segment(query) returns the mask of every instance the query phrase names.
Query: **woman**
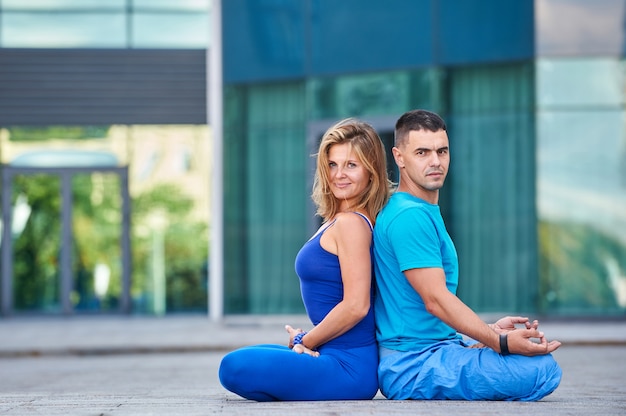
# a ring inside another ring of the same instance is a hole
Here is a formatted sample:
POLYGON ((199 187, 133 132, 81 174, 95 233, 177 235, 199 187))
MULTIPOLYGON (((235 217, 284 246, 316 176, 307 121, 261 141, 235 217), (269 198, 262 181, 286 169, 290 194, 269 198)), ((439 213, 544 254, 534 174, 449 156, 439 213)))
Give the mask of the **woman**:
POLYGON ((220 381, 225 388, 245 398, 260 401, 293 400, 352 400, 373 398, 378 391, 377 372, 378 358, 373 311, 372 275, 373 271, 371 251, 373 220, 388 199, 390 186, 387 176, 385 151, 379 136, 370 125, 354 119, 346 119, 331 127, 324 135, 320 143, 312 198, 317 206, 317 213, 324 219, 321 227, 301 249, 296 258, 295 267, 300 280, 303 302, 314 328, 307 332, 286 326, 289 337, 288 346, 274 345, 262 345, 247 347, 229 353, 222 360, 219 371, 220 381))

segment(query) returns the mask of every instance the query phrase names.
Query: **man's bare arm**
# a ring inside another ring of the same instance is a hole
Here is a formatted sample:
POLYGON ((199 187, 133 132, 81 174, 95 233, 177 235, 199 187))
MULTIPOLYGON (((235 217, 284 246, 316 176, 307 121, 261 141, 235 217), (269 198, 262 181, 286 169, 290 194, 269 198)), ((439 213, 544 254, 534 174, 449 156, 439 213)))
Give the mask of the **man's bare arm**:
MULTIPOLYGON (((404 272, 407 279, 422 299, 428 312, 434 315, 459 332, 468 336, 480 342, 500 353, 500 335, 488 325, 470 308, 447 289, 445 282, 445 275, 443 269, 437 268, 421 268, 419 269, 411 269, 404 272)), ((508 332, 508 347, 510 352, 529 356, 549 353, 557 349, 561 344, 557 341, 548 342, 543 333, 531 325, 531 327, 516 329, 508 332), (538 342, 532 341, 537 338, 538 342)))

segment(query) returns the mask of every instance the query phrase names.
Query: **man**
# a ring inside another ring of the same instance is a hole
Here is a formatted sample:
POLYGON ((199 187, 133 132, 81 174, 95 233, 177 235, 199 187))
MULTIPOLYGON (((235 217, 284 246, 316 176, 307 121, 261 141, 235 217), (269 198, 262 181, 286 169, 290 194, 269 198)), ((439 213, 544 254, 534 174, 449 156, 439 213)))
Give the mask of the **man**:
POLYGON ((456 296, 458 281, 458 260, 455 248, 447 232, 438 206, 439 190, 444 184, 450 161, 450 152, 446 124, 437 114, 423 110, 413 110, 402 115, 396 125, 393 155, 400 172, 398 189, 377 218, 374 233, 377 294, 375 302, 375 313, 379 346, 379 388, 388 399, 527 400, 538 400, 554 391, 561 380, 561 369, 550 354, 561 345, 558 341, 547 341, 543 333, 538 330, 538 322, 522 317, 506 317, 491 325, 485 323, 456 296), (460 334, 464 334, 473 341, 465 341, 460 334))

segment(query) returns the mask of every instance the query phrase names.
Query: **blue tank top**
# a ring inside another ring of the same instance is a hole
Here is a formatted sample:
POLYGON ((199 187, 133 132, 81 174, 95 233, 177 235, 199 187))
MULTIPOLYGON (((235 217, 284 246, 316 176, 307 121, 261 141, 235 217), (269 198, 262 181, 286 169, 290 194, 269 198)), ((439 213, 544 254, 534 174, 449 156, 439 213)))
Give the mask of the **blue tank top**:
MULTIPOLYGON (((320 240, 325 231, 332 226, 334 222, 304 244, 295 259, 295 268, 300 280, 301 294, 309 318, 314 325, 318 325, 323 319, 343 298, 343 287, 338 256, 327 251, 321 247, 320 240)), ((347 332, 323 345, 343 348, 348 347, 357 347, 369 345, 375 343, 375 328, 373 303, 373 286, 372 286, 370 303, 370 309, 365 317, 360 322, 347 332)), ((372 250, 370 250, 372 262, 372 285, 374 268, 372 250)), ((355 213, 364 217, 372 229, 371 223, 362 214, 355 213)))

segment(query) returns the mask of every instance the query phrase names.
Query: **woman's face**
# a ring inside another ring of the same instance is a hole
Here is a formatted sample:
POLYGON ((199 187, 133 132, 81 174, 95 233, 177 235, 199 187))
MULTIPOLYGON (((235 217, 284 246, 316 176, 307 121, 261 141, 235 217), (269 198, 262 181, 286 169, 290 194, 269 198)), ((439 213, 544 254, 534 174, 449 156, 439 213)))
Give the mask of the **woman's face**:
POLYGON ((335 144, 330 147, 328 151, 330 188, 333 194, 340 202, 340 211, 347 210, 355 205, 360 196, 368 186, 371 176, 362 163, 351 149, 349 144, 346 143, 342 144, 335 144))

